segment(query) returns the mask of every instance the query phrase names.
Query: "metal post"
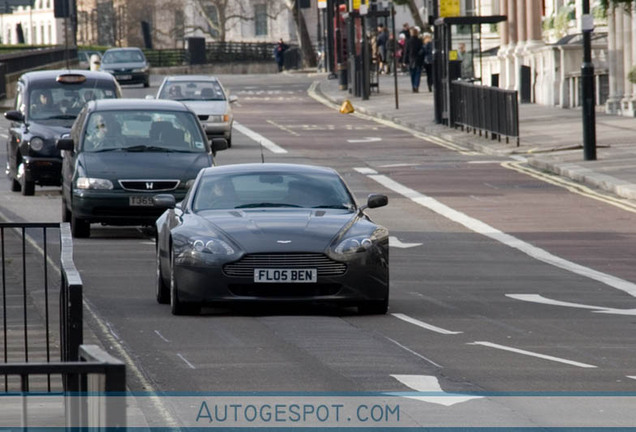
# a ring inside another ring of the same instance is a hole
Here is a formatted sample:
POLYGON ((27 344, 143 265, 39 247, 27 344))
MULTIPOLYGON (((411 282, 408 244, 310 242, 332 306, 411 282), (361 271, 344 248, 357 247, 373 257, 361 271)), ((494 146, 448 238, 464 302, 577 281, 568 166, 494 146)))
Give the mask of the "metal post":
POLYGON ((362 100, 368 100, 370 95, 370 71, 372 59, 370 53, 370 46, 367 33, 367 20, 366 16, 362 16, 360 19, 362 30, 362 50, 361 54, 362 64, 362 100))
POLYGON ((336 72, 335 52, 334 27, 334 7, 337 7, 334 0, 327 0, 326 17, 327 40, 325 52, 327 56, 327 62, 329 74, 328 79, 334 79, 337 77, 336 72))
POLYGON ((394 49, 393 60, 392 58, 393 64, 394 85, 395 101, 395 105, 396 109, 399 109, 398 84, 397 67, 398 67, 396 54, 398 45, 398 40, 396 36, 395 21, 395 9, 392 1, 390 5, 391 11, 391 21, 393 37, 394 49))
POLYGON ((590 9, 589 0, 583 0, 583 13, 582 22, 583 44, 583 62, 581 70, 581 83, 583 134, 584 160, 596 160, 596 141, 595 118, 595 101, 594 78, 594 66, 592 62, 591 51, 591 33, 593 30, 593 19, 590 13, 590 9))

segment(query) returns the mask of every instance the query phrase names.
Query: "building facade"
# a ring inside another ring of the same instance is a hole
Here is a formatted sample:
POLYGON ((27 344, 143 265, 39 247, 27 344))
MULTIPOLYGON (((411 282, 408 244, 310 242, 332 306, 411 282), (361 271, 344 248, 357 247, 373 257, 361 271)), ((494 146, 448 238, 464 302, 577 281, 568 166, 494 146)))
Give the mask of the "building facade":
POLYGON ((54 17, 53 0, 34 0, 33 7, 25 6, 20 6, 15 8, 12 13, 0 14, 0 43, 8 45, 16 44, 41 45, 60 45, 65 43, 65 24, 64 19, 54 17))

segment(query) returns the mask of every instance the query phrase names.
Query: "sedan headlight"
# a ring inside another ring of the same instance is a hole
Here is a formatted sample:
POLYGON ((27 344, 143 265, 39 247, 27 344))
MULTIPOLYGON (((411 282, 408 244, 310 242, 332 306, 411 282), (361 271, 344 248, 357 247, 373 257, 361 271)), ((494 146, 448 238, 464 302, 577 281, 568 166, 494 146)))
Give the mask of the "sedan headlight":
POLYGON ((195 239, 191 241, 191 248, 196 252, 202 253, 206 253, 216 255, 226 256, 233 255, 236 253, 233 247, 226 242, 220 239, 211 238, 213 239, 195 239))
POLYGON ((193 237, 187 239, 183 246, 176 246, 179 242, 175 241, 175 249, 179 249, 176 259, 176 263, 180 265, 193 266, 207 266, 214 265, 227 260, 231 257, 237 256, 238 252, 236 248, 227 241, 216 237, 209 236, 205 237, 201 236, 193 237))
POLYGON ((42 150, 44 146, 44 142, 42 138, 38 137, 35 137, 31 139, 29 144, 31 149, 38 152, 42 150))
POLYGON ((145 72, 149 69, 145 68, 135 68, 137 69, 133 69, 132 72, 135 73, 145 72))
POLYGON ((334 249, 334 252, 340 255, 354 254, 359 252, 363 252, 369 249, 374 243, 375 239, 369 236, 356 236, 343 239, 334 249))
POLYGON ((106 179, 79 177, 76 182, 76 186, 78 189, 89 190, 87 189, 96 190, 108 190, 113 189, 113 184, 110 180, 106 179))

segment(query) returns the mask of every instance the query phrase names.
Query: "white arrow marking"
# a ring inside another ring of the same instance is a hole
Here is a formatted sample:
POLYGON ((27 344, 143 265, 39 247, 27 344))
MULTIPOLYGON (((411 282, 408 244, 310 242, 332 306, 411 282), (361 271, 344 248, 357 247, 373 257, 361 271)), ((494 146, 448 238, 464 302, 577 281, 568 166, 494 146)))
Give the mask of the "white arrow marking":
POLYGON ((592 365, 574 361, 557 357, 551 356, 529 351, 506 346, 484 341, 475 341, 477 342, 469 343, 469 345, 479 345, 497 349, 516 353, 529 356, 543 359, 561 363, 579 367, 584 368, 596 368, 597 366, 592 365))
POLYGON ((397 237, 391 236, 389 238, 389 246, 391 247, 404 248, 410 248, 420 246, 423 244, 421 243, 404 243, 400 241, 397 237))
POLYGON ((456 396, 453 394, 443 392, 437 378, 433 376, 419 375, 390 375, 408 387, 420 392, 437 393, 444 393, 439 396, 405 396, 405 398, 447 406, 452 406, 452 405, 468 401, 472 399, 479 399, 483 397, 479 396, 456 396))
POLYGON ((367 138, 359 139, 352 139, 346 140, 350 143, 357 143, 374 142, 378 142, 382 140, 382 138, 376 137, 365 137, 367 138))
POLYGON ((393 313, 392 315, 397 318, 404 321, 422 328, 442 334, 449 335, 460 334, 464 332, 452 331, 435 326, 413 318, 401 313, 393 313))
POLYGON ((636 309, 618 309, 598 306, 581 304, 554 300, 535 294, 506 294, 507 297, 523 301, 531 302, 550 305, 568 307, 592 310, 596 313, 600 313, 622 315, 636 315, 636 309))

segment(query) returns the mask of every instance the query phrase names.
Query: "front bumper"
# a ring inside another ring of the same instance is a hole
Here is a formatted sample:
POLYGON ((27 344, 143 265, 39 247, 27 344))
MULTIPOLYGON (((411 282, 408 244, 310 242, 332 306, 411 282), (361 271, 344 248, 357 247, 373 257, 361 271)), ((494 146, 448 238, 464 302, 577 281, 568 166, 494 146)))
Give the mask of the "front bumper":
POLYGON ((177 261, 174 271, 180 299, 185 302, 214 303, 270 301, 275 302, 332 302, 348 305, 355 305, 369 301, 382 301, 389 297, 389 270, 387 257, 371 257, 367 255, 346 262, 346 271, 340 275, 321 276, 319 270, 317 283, 255 283, 253 276, 240 277, 230 276, 223 269, 224 265, 207 266, 193 265, 177 261))
POLYGON ((61 182, 62 158, 28 157, 24 157, 23 162, 24 174, 26 181, 32 181, 39 185, 46 186, 60 186, 61 182))
POLYGON ((120 84, 136 84, 145 83, 149 82, 149 72, 119 72, 109 71, 115 78, 120 84))
POLYGON ((232 127, 231 123, 220 123, 202 122, 205 129, 206 134, 208 138, 219 137, 223 137, 230 140, 232 127))
MULTIPOLYGON (((130 204, 130 197, 137 196, 151 197, 163 192, 134 192, 118 190, 82 190, 74 189, 72 200, 72 211, 75 217, 86 220, 91 223, 101 223, 107 225, 153 225, 158 218, 166 209, 152 206, 134 206, 130 204)), ((183 199, 186 191, 171 191, 177 202, 183 199)))

